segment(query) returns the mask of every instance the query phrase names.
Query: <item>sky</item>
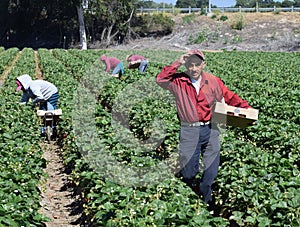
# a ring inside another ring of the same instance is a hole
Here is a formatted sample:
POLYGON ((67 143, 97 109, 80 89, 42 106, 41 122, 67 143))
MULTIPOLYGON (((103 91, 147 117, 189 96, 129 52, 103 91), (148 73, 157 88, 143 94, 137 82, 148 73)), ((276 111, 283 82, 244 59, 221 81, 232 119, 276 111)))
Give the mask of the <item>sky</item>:
MULTIPOLYGON (((236 0, 211 0, 211 4, 214 5, 216 5, 218 7, 230 7, 235 5, 236 4, 236 0)), ((152 0, 157 3, 162 3, 164 2, 168 4, 173 3, 171 4, 176 4, 176 1, 178 0, 152 0)), ((282 2, 282 0, 277 0, 277 1, 282 2)), ((274 1, 275 3, 276 1, 276 0, 274 1)))

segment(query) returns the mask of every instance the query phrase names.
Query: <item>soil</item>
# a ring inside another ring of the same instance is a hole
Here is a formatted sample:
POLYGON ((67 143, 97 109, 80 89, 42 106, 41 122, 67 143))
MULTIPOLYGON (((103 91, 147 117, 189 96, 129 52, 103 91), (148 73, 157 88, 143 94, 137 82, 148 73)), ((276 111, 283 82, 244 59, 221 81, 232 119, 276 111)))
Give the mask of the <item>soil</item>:
POLYGON ((135 50, 150 49, 187 50, 193 48, 204 50, 220 50, 255 51, 279 51, 283 52, 300 51, 300 12, 283 12, 277 13, 269 12, 267 13, 226 13, 213 16, 202 16, 198 15, 194 17, 190 23, 184 22, 184 16, 180 15, 172 16, 175 23, 175 27, 172 34, 159 38, 149 37, 131 41, 129 44, 116 46, 112 49, 137 49, 135 50), (221 20, 221 16, 229 18, 224 21, 221 20), (235 29, 238 25, 242 28, 241 30, 235 29))
POLYGON ((34 55, 36 68, 36 78, 38 79, 42 79, 42 72, 39 66, 38 52, 36 51, 34 51, 34 55))
POLYGON ((82 215, 82 207, 80 201, 80 196, 76 194, 73 187, 70 187, 68 180, 68 175, 65 170, 64 165, 60 156, 59 147, 53 142, 49 144, 45 142, 41 144, 41 146, 44 152, 44 157, 47 162, 47 167, 43 170, 47 173, 48 177, 42 180, 40 185, 41 195, 41 213, 51 219, 51 221, 45 223, 45 226, 50 227, 80 226, 81 219, 82 215))
MULTIPOLYGON (((47 177, 41 180, 40 185, 38 186, 41 192, 41 206, 40 213, 49 218, 50 218, 50 221, 45 223, 45 227, 56 227, 77 226, 81 226, 83 214, 82 204, 80 196, 74 187, 72 187, 68 180, 68 174, 69 172, 66 168, 63 162, 60 151, 60 147, 56 141, 52 141, 48 142, 45 136, 45 140, 41 139, 41 143, 40 145, 43 150, 43 157, 47 163, 46 167, 44 170, 47 175, 47 177)), ((36 69, 36 79, 43 79, 41 70, 39 66, 39 60, 37 51, 35 51, 34 54, 36 69)))

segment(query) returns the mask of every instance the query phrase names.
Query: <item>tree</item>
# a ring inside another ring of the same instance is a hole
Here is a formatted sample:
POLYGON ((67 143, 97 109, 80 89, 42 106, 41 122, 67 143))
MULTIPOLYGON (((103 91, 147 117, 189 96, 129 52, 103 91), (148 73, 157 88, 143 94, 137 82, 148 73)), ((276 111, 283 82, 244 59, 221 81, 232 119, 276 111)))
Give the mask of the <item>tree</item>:
POLYGON ((109 1, 103 0, 93 0, 89 2, 89 7, 86 11, 88 31, 90 35, 95 39, 100 41, 100 45, 104 47, 108 46, 114 42, 119 42, 119 43, 124 41, 130 27, 130 22, 133 17, 139 1, 135 0, 113 0, 109 1))
POLYGON ((77 12, 78 21, 79 29, 79 33, 80 47, 82 50, 86 50, 87 48, 87 43, 85 26, 84 17, 83 6, 81 6, 85 3, 88 4, 89 0, 65 0, 65 4, 66 2, 71 8, 75 7, 77 12))
POLYGON ((281 7, 292 7, 293 6, 293 2, 288 0, 284 0, 281 4, 281 7))
POLYGON ((203 8, 208 6, 210 1, 208 0, 197 0, 196 3, 196 7, 199 8, 203 8))
POLYGON ((139 1, 137 5, 138 8, 142 8, 140 7, 147 8, 157 8, 159 4, 151 0, 149 0, 151 1, 147 0, 142 1, 144 0, 140 1, 139 1))
POLYGON ((247 0, 236 0, 236 5, 234 6, 239 7, 248 7, 249 3, 249 1, 247 0))
POLYGON ((86 29, 85 31, 85 27, 84 18, 83 10, 81 2, 80 4, 76 6, 78 15, 79 27, 80 46, 82 50, 86 50, 87 48, 86 29))
POLYGON ((87 35, 91 36, 95 40, 99 40, 104 48, 116 42, 123 42, 130 33, 130 25, 131 21, 135 16, 135 11, 140 1, 136 0, 114 0, 110 1, 102 0, 66 0, 64 1, 58 0, 0 0, 0 18, 3 22, 0 28, 0 45, 5 46, 30 47, 37 48, 41 47, 52 48, 68 47, 69 45, 73 45, 80 41, 80 49, 87 49, 87 35), (87 8, 82 8, 82 3, 86 3, 87 8))
POLYGON ((27 46, 35 48, 38 47, 45 47, 49 48, 56 47, 63 47, 64 37, 68 36, 70 37, 74 36, 74 30, 77 22, 73 20, 76 15, 76 7, 73 6, 71 1, 47 0, 6 0, 2 0, 0 6, 1 15, 0 13, 1 22, 4 18, 6 21, 5 26, 1 26, 1 31, 0 44, 6 46, 16 46, 21 48, 27 46), (5 41, 9 39, 9 43, 5 41))
POLYGON ((176 7, 181 8, 185 8, 189 7, 196 8, 197 6, 196 0, 177 0, 176 5, 176 7))
POLYGON ((300 7, 300 0, 294 0, 294 7, 300 7))
POLYGON ((257 1, 259 2, 259 6, 262 7, 273 7, 275 4, 273 0, 259 0, 261 1, 257 1))

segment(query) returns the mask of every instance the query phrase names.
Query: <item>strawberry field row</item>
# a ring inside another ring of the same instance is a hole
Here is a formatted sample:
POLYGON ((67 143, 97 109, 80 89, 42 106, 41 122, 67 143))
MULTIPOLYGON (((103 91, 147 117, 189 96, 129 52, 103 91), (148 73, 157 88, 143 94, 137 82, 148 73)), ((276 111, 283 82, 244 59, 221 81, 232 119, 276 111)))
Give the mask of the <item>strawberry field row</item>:
MULTIPOLYGON (((42 152, 39 144, 40 140, 39 135, 39 128, 38 123, 31 106, 19 105, 20 95, 16 93, 15 81, 17 76, 26 73, 35 75, 35 64, 32 49, 24 49, 19 59, 14 66, 0 91, 1 96, 0 103, 1 112, 0 125, 0 135, 1 157, 0 162, 1 170, 0 179, 1 183, 0 196, 1 200, 0 213, 0 225, 13 227, 26 226, 41 226, 42 221, 48 220, 39 213, 40 205, 40 195, 37 186, 41 178, 44 174, 42 168, 46 165, 45 161, 42 157, 42 152)), ((11 59, 15 56, 16 52, 13 50, 11 59)))
POLYGON ((16 56, 16 55, 19 51, 19 49, 17 48, 11 48, 5 51, 3 49, 2 54, 0 51, 0 76, 4 71, 9 65, 16 56))

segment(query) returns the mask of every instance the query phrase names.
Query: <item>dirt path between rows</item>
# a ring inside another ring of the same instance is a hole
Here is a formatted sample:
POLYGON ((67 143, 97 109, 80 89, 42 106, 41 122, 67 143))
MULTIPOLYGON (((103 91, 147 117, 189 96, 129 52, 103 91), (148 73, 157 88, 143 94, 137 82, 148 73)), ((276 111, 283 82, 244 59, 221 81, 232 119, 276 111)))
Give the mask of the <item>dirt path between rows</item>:
MULTIPOLYGON (((40 145, 43 151, 43 157, 46 161, 47 164, 44 170, 48 177, 42 179, 39 186, 41 193, 41 208, 40 212, 44 215, 51 219, 51 221, 45 223, 45 226, 50 227, 57 227, 80 226, 81 222, 82 212, 82 207, 80 201, 80 196, 75 192, 73 187, 70 187, 68 180, 68 175, 62 160, 60 149, 59 145, 54 141, 47 142, 46 139, 40 143, 40 145)), ((42 72, 39 66, 38 54, 35 50, 34 58, 35 56, 36 70, 36 79, 42 79, 42 72)), ((42 140, 45 138, 40 138, 42 140)))
POLYGON ((45 142, 40 144, 44 152, 43 158, 47 159, 47 165, 44 171, 48 174, 48 178, 42 180, 41 191, 41 195, 42 199, 41 204, 41 213, 50 218, 52 220, 44 224, 48 227, 57 227, 76 226, 80 226, 80 220, 82 211, 80 207, 79 199, 79 195, 76 195, 72 187, 69 186, 68 177, 69 176, 65 173, 65 169, 59 154, 59 148, 53 141, 50 145, 45 142))
POLYGON ((34 51, 34 55, 36 68, 36 78, 38 79, 42 79, 42 72, 39 66, 39 62, 38 55, 37 51, 34 51))

